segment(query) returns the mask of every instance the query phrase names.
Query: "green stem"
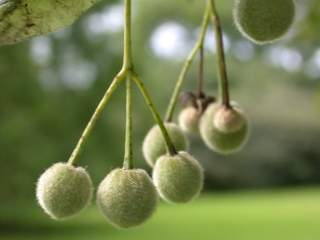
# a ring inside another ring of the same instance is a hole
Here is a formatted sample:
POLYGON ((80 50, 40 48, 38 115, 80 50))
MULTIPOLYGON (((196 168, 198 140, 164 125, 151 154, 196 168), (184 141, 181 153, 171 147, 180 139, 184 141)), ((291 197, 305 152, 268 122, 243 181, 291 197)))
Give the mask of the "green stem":
POLYGON ((197 87, 197 97, 200 98, 203 96, 203 92, 204 78, 204 47, 202 46, 199 51, 199 61, 198 70, 197 87))
POLYGON ((149 108, 162 133, 165 140, 166 145, 168 153, 173 156, 177 155, 177 151, 172 141, 160 116, 160 115, 156 109, 156 108, 150 95, 145 87, 143 83, 137 74, 133 73, 132 77, 139 89, 145 100, 145 101, 149 108))
POLYGON ((95 126, 97 121, 100 117, 106 107, 108 103, 110 98, 115 91, 123 80, 128 76, 133 69, 132 57, 131 30, 131 0, 125 0, 125 7, 124 13, 125 17, 124 36, 124 48, 123 65, 122 69, 116 76, 107 90, 94 112, 91 118, 83 132, 81 136, 68 161, 69 164, 74 165, 79 158, 85 144, 90 136, 92 131, 95 126))
POLYGON ((165 119, 167 122, 171 122, 173 119, 174 112, 178 101, 179 95, 187 73, 196 55, 199 50, 203 45, 207 30, 210 19, 210 11, 209 4, 207 7, 204 15, 202 24, 199 37, 194 47, 187 58, 183 66, 177 81, 171 98, 168 106, 165 119))
POLYGON ((208 0, 210 3, 213 25, 215 31, 215 35, 217 54, 217 60, 219 76, 219 84, 220 98, 222 102, 222 103, 226 108, 230 108, 230 101, 229 86, 227 73, 225 55, 223 38, 221 24, 220 25, 220 20, 217 9, 216 8, 214 0, 208 0))
POLYGON ((132 80, 131 73, 133 69, 132 47, 131 26, 131 13, 132 7, 131 0, 125 0, 124 13, 125 18, 124 33, 124 49, 123 68, 128 70, 126 89, 126 117, 125 140, 125 148, 124 161, 123 165, 124 169, 132 169, 134 164, 133 163, 132 137, 132 111, 131 88, 131 82, 132 80))
POLYGON ((125 139, 125 146, 124 165, 124 169, 133 169, 133 163, 132 136, 132 109, 131 84, 132 78, 131 80, 131 76, 130 72, 127 79, 126 90, 126 120, 125 139))
POLYGON ((125 16, 124 36, 124 58, 123 60, 124 68, 130 70, 133 68, 132 53, 132 47, 131 28, 131 8, 132 8, 131 4, 131 0, 125 0, 124 16, 125 16))
POLYGON ((109 87, 101 100, 95 110, 91 118, 83 132, 79 140, 68 161, 68 164, 73 165, 74 165, 79 158, 80 155, 83 149, 83 147, 87 141, 92 131, 95 126, 97 121, 100 117, 107 105, 112 95, 126 76, 126 71, 121 70, 114 79, 109 87))
POLYGON ((131 24, 131 0, 125 0, 125 16, 124 39, 124 53, 122 70, 117 74, 98 105, 85 129, 82 134, 79 140, 68 161, 68 164, 74 165, 79 158, 84 146, 97 122, 107 105, 112 95, 123 80, 127 77, 126 98, 126 128, 125 145, 124 168, 127 169, 132 169, 133 167, 132 135, 132 111, 131 88, 131 81, 134 80, 141 92, 143 96, 162 132, 167 146, 167 149, 170 155, 176 155, 177 152, 167 131, 161 118, 154 105, 150 96, 139 77, 134 71, 132 56, 131 24))
MULTIPOLYGON (((154 105, 151 97, 140 78, 134 71, 132 60, 131 45, 131 0, 125 0, 125 10, 126 8, 125 14, 126 18, 125 25, 125 50, 124 67, 128 69, 129 75, 130 80, 134 80, 141 92, 148 106, 156 121, 159 126, 162 133, 164 137, 167 148, 168 153, 171 155, 176 155, 177 151, 170 137, 160 116, 155 106, 154 105)), ((129 160, 125 161, 129 168, 132 167, 132 144, 130 143, 131 139, 131 118, 129 113, 127 118, 126 135, 126 158, 131 159, 131 161, 129 160)), ((130 114, 131 110, 130 109, 131 102, 130 98, 130 81, 128 81, 127 90, 127 110, 130 114)))

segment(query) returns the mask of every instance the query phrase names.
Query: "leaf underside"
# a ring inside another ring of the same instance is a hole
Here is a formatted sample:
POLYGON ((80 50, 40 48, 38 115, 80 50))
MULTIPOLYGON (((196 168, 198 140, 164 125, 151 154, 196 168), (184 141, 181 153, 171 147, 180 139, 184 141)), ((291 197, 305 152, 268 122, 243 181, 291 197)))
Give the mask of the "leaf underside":
POLYGON ((0 45, 13 44, 34 36, 47 34, 71 25, 73 22, 96 2, 96 0, 0 0, 0 45))

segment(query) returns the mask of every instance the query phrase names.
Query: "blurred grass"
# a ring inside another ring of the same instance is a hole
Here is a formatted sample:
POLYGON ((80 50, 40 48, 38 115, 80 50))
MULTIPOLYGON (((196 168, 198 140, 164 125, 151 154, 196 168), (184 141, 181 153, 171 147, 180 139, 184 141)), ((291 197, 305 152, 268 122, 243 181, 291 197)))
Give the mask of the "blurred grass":
POLYGON ((59 239, 95 240, 110 239, 114 240, 137 239, 159 240, 168 239, 193 239, 246 240, 254 239, 265 240, 304 240, 320 239, 320 188, 301 188, 293 190, 258 191, 246 192, 234 192, 204 195, 198 200, 190 204, 177 206, 161 204, 156 214, 147 224, 135 229, 120 231, 109 226, 94 206, 89 208, 74 219, 62 222, 55 222, 46 217, 35 204, 29 205, 1 206, 0 227, 0 240, 31 240, 44 239, 48 240, 59 239))

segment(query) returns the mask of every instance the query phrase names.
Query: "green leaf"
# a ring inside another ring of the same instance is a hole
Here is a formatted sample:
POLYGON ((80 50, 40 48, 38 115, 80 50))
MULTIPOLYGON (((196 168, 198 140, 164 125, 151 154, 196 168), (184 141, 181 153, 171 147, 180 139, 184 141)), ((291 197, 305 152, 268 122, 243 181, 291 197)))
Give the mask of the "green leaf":
POLYGON ((74 21, 94 4, 98 1, 96 0, 22 0, 0 0, 0 45, 13 44, 24 40, 33 36, 42 35, 50 33, 71 25, 74 21))

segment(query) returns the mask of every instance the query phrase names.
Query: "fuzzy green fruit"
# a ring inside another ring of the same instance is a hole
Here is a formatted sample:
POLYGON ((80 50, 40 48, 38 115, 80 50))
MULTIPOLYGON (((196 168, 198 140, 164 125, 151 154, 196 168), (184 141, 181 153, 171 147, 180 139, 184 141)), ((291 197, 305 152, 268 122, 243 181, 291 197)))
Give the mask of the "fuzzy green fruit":
POLYGON ((74 215, 86 207, 91 201, 93 190, 91 178, 84 169, 80 167, 75 167, 66 163, 56 163, 41 175, 37 183, 36 194, 38 201, 43 210, 54 219, 63 219, 74 215))
MULTIPOLYGON (((166 145, 161 131, 158 125, 155 125, 147 134, 144 140, 142 148, 143 154, 145 159, 150 166, 153 167, 157 159, 161 156, 167 153, 166 145)), ((183 150, 187 150, 189 144, 187 139, 182 130, 174 123, 165 123, 165 126, 172 141, 174 145, 178 151, 183 150)))
POLYGON ((153 180, 160 195, 163 199, 169 202, 174 203, 185 203, 190 201, 199 195, 202 189, 203 185, 203 179, 204 179, 202 167, 196 159, 186 152, 179 152, 179 154, 174 156, 166 155, 163 156, 158 159, 153 170, 153 180))
POLYGON ((12 44, 33 36, 47 34, 51 32, 56 31, 73 23, 76 19, 96 2, 95 0, 66 0, 62 1, 54 0, 8 0, 4 1, 0 1, 0 45, 7 44, 12 44))
POLYGON ((200 123, 200 134, 206 145, 211 149, 216 152, 223 154, 231 154, 236 152, 242 149, 244 145, 247 141, 248 135, 248 123, 241 110, 234 103, 233 108, 236 112, 237 120, 234 120, 232 116, 232 122, 225 122, 223 123, 221 119, 226 119, 221 116, 221 111, 223 107, 219 103, 215 103, 210 105, 205 112, 202 117, 200 123), (220 129, 216 127, 217 123, 219 128, 220 125, 220 129), (220 115, 216 116, 220 111, 220 115), (226 129, 226 127, 230 127, 230 129, 226 129))
POLYGON ((234 11, 234 19, 237 26, 240 32, 245 36, 254 42, 260 44, 268 43, 277 40, 286 34, 290 28, 294 20, 295 12, 295 5, 293 0, 236 0, 234 11))
POLYGON ((182 110, 178 118, 179 125, 183 131, 187 133, 188 134, 197 134, 199 131, 199 122, 201 115, 200 111, 196 108, 192 106, 188 107, 187 107, 182 110))
POLYGON ((156 208, 158 200, 157 192, 153 184, 151 179, 145 171, 140 169, 129 170, 121 169, 116 169, 109 173, 99 186, 97 193, 97 204, 103 214, 112 225, 121 228, 127 228, 137 226, 143 223, 152 216, 156 208))

